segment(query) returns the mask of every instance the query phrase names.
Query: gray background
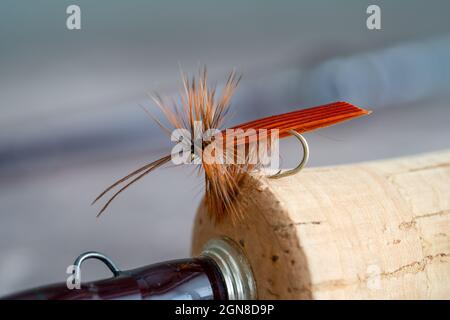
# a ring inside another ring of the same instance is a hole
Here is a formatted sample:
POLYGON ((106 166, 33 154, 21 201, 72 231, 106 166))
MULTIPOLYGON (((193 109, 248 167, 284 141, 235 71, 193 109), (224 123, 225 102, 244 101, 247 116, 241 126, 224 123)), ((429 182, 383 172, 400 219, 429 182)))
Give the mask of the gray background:
MULTIPOLYGON (((160 169, 124 193, 100 219, 95 218, 98 208, 89 206, 93 198, 106 186, 129 171, 162 155, 172 144, 139 106, 155 111, 147 92, 176 93, 179 86, 179 63, 185 71, 192 72, 203 64, 208 66, 211 80, 220 83, 234 66, 244 77, 233 103, 234 117, 230 124, 326 102, 344 99, 374 111, 371 116, 306 135, 312 151, 309 166, 340 164, 434 151, 450 147, 450 109, 448 103, 450 84, 450 1, 240 1, 1 1, 0 10, 0 295, 54 281, 66 281, 65 269, 79 253, 92 249, 106 253, 122 268, 132 268, 161 260, 188 256, 193 216, 202 194, 202 179, 189 167, 160 169), (79 4, 82 12, 82 30, 69 32, 65 26, 66 8, 69 4, 79 4), (382 11, 382 31, 368 31, 365 25, 368 4, 380 4, 382 11)), ((281 146, 285 167, 295 163, 297 145, 288 138, 281 146)), ((94 279, 108 274, 99 263, 87 262, 83 279, 94 279)))

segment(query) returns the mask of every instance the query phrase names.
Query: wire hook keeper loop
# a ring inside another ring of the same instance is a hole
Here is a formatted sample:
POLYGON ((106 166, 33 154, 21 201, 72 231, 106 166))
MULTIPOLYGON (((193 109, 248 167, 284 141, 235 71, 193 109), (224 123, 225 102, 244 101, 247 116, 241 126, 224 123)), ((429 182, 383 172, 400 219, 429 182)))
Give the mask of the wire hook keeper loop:
POLYGON ((121 272, 121 271, 114 263, 111 259, 104 255, 98 252, 93 251, 89 251, 89 252, 82 253, 82 254, 78 256, 74 263, 75 266, 80 270, 81 270, 81 266, 84 261, 90 259, 96 259, 101 261, 108 267, 115 277, 119 276, 121 272))
POLYGON ((308 144, 306 140, 301 134, 294 130, 289 130, 288 132, 299 140, 303 148, 303 157, 301 161, 295 168, 282 172, 281 170, 277 173, 268 177, 272 179, 276 179, 293 175, 301 171, 308 161, 309 157, 309 148, 308 144))

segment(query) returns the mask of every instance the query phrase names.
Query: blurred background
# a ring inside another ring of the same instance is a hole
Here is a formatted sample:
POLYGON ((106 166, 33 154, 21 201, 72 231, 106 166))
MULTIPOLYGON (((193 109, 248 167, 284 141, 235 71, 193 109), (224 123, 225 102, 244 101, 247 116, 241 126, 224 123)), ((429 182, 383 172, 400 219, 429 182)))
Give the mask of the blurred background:
MULTIPOLYGON (((0 1, 0 295, 39 285, 66 280, 65 270, 82 251, 95 250, 108 254, 123 270, 163 260, 189 256, 192 221, 203 191, 202 180, 190 166, 157 170, 121 195, 101 218, 95 218, 100 206, 89 205, 101 190, 130 171, 161 156, 171 148, 170 140, 145 113, 143 107, 158 115, 147 93, 176 94, 180 86, 179 66, 189 73, 196 72, 201 65, 207 65, 211 80, 220 86, 232 67, 244 75, 233 103, 233 116, 230 125, 264 116, 343 99, 373 111, 372 115, 306 135, 311 149, 310 166, 332 165, 407 155, 450 148, 450 2, 445 0, 399 1, 352 0, 342 1, 116 1, 4 1, 0 1), (66 9, 71 3, 81 7, 81 30, 68 30, 66 9), (371 3, 381 7, 381 30, 368 30, 366 9, 371 3)), ((296 163, 298 148, 291 138, 281 143, 284 167, 296 163)), ((83 270, 83 281, 108 276, 104 266, 97 262, 87 262, 83 270)))

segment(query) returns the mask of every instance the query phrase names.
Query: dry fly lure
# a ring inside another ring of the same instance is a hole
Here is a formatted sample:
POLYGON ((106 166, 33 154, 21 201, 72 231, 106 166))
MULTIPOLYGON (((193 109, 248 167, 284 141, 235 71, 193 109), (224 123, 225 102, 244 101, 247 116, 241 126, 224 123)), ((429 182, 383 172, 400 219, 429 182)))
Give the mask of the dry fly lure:
MULTIPOLYGON (((195 136, 195 122, 201 123, 203 132, 213 129, 221 129, 230 110, 231 98, 239 83, 240 79, 233 70, 229 75, 225 85, 220 94, 218 94, 215 87, 208 86, 206 67, 199 72, 198 78, 193 77, 190 81, 186 74, 182 73, 183 87, 179 94, 180 104, 173 99, 168 103, 158 95, 154 95, 153 99, 170 125, 166 126, 160 120, 153 118, 164 131, 170 135, 173 129, 184 129, 191 133, 191 136, 195 136)), ((260 163, 247 161, 255 151, 250 148, 249 137, 233 140, 233 144, 245 143, 247 148, 243 159, 232 164, 224 163, 213 163, 205 160, 205 155, 200 159, 199 170, 203 169, 205 176, 205 203, 210 216, 219 221, 229 214, 233 222, 239 220, 243 213, 242 205, 236 199, 239 192, 239 187, 247 173, 258 168, 260 163)), ((259 119, 232 127, 230 129, 254 130, 265 129, 269 130, 278 129, 280 139, 289 136, 292 130, 301 133, 307 132, 365 115, 371 112, 346 102, 337 102, 329 104, 259 119)), ((111 203, 120 193, 155 169, 164 165, 171 161, 171 155, 167 155, 159 159, 143 166, 120 179, 107 188, 94 200, 93 204, 114 188, 121 186, 110 198, 102 208, 98 215, 104 212, 111 203)), ((200 148, 205 148, 209 142, 202 142, 200 148)), ((192 157, 196 154, 192 146, 192 157)), ((235 151, 231 156, 236 157, 235 151)), ((257 142, 260 136, 256 136, 257 142)))

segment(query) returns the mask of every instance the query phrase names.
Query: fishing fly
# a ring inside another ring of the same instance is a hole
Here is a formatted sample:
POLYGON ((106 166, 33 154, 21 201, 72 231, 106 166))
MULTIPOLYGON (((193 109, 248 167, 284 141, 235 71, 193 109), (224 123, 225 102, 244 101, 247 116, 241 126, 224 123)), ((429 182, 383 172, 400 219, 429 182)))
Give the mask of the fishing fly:
MULTIPOLYGON (((179 93, 179 102, 172 98, 169 102, 158 94, 152 97, 155 103, 162 112, 169 125, 153 116, 154 121, 168 134, 173 137, 174 130, 186 132, 189 137, 198 136, 198 132, 214 132, 212 139, 203 139, 198 143, 196 139, 182 139, 178 136, 178 142, 184 144, 189 149, 189 162, 196 161, 200 173, 204 171, 205 187, 204 201, 210 216, 218 221, 229 215, 234 222, 243 216, 243 206, 237 199, 242 181, 248 174, 261 168, 263 160, 258 153, 264 140, 264 147, 271 148, 275 137, 280 139, 293 135, 302 143, 304 155, 303 159, 295 169, 277 173, 268 177, 279 178, 298 172, 306 163, 309 151, 306 141, 301 134, 315 130, 368 114, 371 112, 346 102, 337 102, 258 119, 228 128, 224 128, 224 123, 229 114, 232 97, 241 79, 233 70, 229 75, 220 95, 215 86, 209 86, 206 68, 202 68, 197 77, 190 78, 182 72, 182 88, 179 93), (211 157, 219 154, 225 161, 211 161, 211 157), (221 135, 230 131, 235 132, 231 137, 227 134, 221 135), (213 146, 213 152, 204 152, 213 146), (239 152, 239 146, 243 146, 244 152, 239 152), (226 148, 216 148, 225 144, 226 148)), ((123 177, 115 182, 98 195, 93 204, 114 189, 118 188, 103 206, 98 214, 102 214, 119 194, 154 170, 172 161, 173 153, 145 165, 123 177)))

